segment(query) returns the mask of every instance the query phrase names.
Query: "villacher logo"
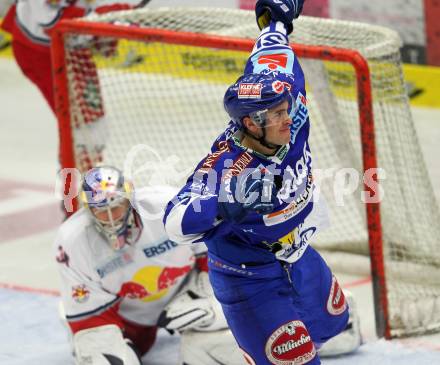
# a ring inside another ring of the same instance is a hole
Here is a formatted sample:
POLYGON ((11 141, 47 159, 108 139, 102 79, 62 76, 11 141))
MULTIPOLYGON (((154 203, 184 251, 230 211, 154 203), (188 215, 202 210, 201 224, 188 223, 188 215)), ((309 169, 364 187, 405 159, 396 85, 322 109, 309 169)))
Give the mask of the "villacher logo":
POLYGON ((309 334, 303 322, 297 320, 286 323, 273 332, 266 343, 265 349, 266 355, 272 364, 279 365, 300 365, 305 364, 312 360, 316 355, 316 350, 309 334))

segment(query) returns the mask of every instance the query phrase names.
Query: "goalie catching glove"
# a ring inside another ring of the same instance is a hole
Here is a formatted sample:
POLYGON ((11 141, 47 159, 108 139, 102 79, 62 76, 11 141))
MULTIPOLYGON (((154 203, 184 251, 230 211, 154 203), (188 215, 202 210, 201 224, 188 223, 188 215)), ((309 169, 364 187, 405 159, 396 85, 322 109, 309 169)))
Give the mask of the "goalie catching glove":
POLYGON ((216 331, 228 327, 220 304, 215 298, 209 281, 207 272, 201 272, 193 271, 190 275, 187 283, 183 286, 181 290, 169 303, 161 314, 157 325, 171 331, 175 330, 181 332, 188 330, 203 331, 216 331))
POLYGON ((270 24, 270 21, 281 22, 285 25, 288 35, 293 31, 293 27, 292 23, 293 19, 298 18, 301 13, 303 6, 305 0, 258 0, 256 4, 255 10, 257 23, 260 29, 260 30, 266 27, 270 24))
POLYGON ((231 332, 228 327, 220 305, 215 298, 209 282, 207 272, 201 272, 193 271, 190 275, 188 282, 184 285, 180 292, 175 296, 162 313, 158 321, 158 326, 171 331, 179 331, 181 336, 181 347, 184 364, 195 365, 236 365, 243 364, 243 358, 241 350, 239 349, 231 332))
POLYGON ((118 326, 111 324, 78 331, 73 337, 73 341, 75 356, 75 365, 112 365, 116 364, 127 365, 141 365, 141 361, 133 346, 129 340, 123 338, 122 332, 118 326))

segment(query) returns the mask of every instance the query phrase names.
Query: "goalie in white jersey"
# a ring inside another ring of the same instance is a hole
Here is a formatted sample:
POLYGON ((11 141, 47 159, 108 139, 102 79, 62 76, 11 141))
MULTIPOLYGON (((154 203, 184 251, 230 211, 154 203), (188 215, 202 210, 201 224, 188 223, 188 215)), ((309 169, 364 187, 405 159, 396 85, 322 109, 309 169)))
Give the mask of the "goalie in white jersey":
MULTIPOLYGON (((62 281, 62 301, 66 319, 71 331, 76 364, 101 365, 119 364, 130 365, 141 365, 141 358, 154 344, 158 323, 169 329, 184 330, 213 331, 212 336, 218 344, 224 337, 228 343, 233 343, 219 305, 213 297, 207 278, 207 265, 204 245, 178 245, 167 238, 162 222, 164 205, 177 191, 168 187, 148 188, 135 194, 130 183, 124 180, 122 173, 114 167, 99 167, 89 170, 84 177, 81 196, 85 206, 64 222, 59 230, 55 243, 56 258, 62 281)), ((209 365, 200 354, 194 354, 204 345, 192 343, 198 335, 191 334, 188 338, 183 337, 183 362, 192 365, 209 365)))

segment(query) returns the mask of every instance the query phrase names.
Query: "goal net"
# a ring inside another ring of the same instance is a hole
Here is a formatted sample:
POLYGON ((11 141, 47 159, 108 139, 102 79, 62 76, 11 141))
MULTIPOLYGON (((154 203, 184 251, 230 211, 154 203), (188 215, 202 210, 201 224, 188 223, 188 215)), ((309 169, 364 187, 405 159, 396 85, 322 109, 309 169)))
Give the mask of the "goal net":
MULTIPOLYGON (((401 68, 398 35, 385 28, 350 22, 304 17, 297 20, 291 40, 305 70, 311 123, 311 147, 314 158, 315 178, 329 205, 332 227, 321 234, 315 246, 331 253, 336 265, 353 266, 353 255, 371 259, 371 271, 375 300, 377 332, 379 336, 394 337, 426 333, 440 330, 440 216, 413 124, 401 68), (365 191, 381 200, 364 204, 365 191)), ((194 166, 208 153, 212 142, 229 121, 222 104, 225 89, 240 75, 258 32, 253 13, 239 10, 162 8, 133 10, 62 22, 53 36, 53 52, 62 167, 76 167, 83 170, 102 162, 117 166, 140 187, 152 184, 182 185, 194 166)))

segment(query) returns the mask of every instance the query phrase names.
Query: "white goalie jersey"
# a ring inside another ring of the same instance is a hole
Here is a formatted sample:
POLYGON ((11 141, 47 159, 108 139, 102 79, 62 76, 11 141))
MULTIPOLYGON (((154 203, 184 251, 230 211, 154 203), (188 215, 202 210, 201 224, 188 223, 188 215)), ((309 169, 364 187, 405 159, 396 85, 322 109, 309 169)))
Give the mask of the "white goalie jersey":
POLYGON ((88 211, 82 208, 61 225, 54 247, 62 282, 62 297, 67 321, 73 330, 96 326, 96 318, 110 309, 117 310, 119 315, 124 319, 139 325, 154 326, 160 314, 165 306, 177 292, 187 276, 195 266, 195 254, 205 252, 205 245, 180 245, 168 239, 163 228, 162 220, 163 208, 175 191, 169 188, 147 189, 140 194, 136 194, 136 205, 143 227, 139 229, 140 237, 133 245, 126 244, 121 250, 116 251, 111 248, 105 238, 98 232, 88 211))

